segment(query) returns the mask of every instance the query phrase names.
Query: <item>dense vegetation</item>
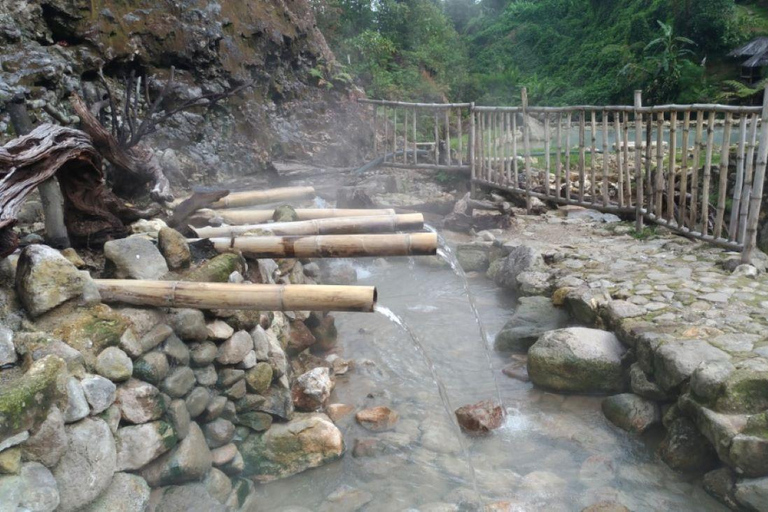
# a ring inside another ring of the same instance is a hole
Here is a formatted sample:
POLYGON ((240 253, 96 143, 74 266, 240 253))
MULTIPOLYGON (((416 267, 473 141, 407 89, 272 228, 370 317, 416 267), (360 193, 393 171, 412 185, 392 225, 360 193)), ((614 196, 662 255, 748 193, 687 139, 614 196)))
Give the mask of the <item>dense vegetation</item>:
POLYGON ((491 104, 513 104, 518 101, 520 87, 526 86, 533 103, 563 104, 629 102, 632 89, 643 88, 647 102, 751 101, 757 89, 738 84, 739 63, 726 57, 727 52, 756 35, 768 34, 768 1, 698 0, 423 0, 315 0, 320 27, 341 61, 373 97, 430 100, 468 100, 491 104))

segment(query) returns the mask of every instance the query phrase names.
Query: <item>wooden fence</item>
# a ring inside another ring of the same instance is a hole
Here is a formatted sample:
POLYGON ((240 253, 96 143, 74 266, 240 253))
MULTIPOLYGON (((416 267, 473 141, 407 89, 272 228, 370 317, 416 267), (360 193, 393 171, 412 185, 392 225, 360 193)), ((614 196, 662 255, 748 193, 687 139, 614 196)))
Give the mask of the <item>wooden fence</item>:
POLYGON ((474 191, 477 186, 506 191, 526 198, 529 209, 533 197, 552 203, 577 205, 635 217, 637 231, 642 229, 644 220, 668 227, 673 231, 743 253, 743 261, 749 261, 755 245, 768 153, 768 109, 768 87, 761 108, 705 104, 642 107, 641 93, 636 92, 634 106, 585 106, 545 107, 529 106, 524 88, 520 107, 493 107, 470 104, 428 104, 359 100, 374 107, 374 151, 387 167, 468 171, 474 191))

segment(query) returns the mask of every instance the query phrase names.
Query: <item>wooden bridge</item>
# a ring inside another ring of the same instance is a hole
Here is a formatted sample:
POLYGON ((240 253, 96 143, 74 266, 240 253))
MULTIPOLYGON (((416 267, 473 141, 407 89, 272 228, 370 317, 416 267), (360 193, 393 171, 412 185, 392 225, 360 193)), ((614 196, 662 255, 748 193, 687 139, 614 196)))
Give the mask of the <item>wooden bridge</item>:
POLYGON ((499 190, 524 197, 530 210, 532 198, 558 204, 578 205, 602 211, 634 216, 638 232, 646 221, 661 225, 684 235, 741 252, 744 261, 749 261, 755 246, 768 154, 768 87, 761 108, 707 104, 643 106, 640 92, 636 91, 634 106, 575 106, 553 107, 529 106, 524 88, 520 107, 478 106, 473 103, 431 104, 359 99, 372 110, 374 133, 373 150, 384 166, 409 169, 426 169, 467 172, 474 192, 480 187, 499 190))

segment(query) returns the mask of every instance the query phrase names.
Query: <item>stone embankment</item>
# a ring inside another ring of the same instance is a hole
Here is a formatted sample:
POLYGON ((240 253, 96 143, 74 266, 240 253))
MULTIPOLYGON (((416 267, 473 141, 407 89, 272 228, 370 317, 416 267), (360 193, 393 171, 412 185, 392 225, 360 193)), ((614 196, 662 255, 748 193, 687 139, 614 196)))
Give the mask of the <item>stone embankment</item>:
POLYGON ((504 373, 554 392, 608 395, 601 406, 607 419, 621 429, 638 434, 655 427, 665 430, 658 456, 674 470, 703 474, 704 488, 731 509, 768 510, 768 277, 762 252, 752 265, 740 265, 738 255, 658 231, 645 241, 630 237, 632 228, 615 217, 570 207, 538 217, 517 216, 511 232, 482 232, 473 243, 459 245, 458 257, 467 270, 483 271, 499 285, 521 295, 520 306, 496 338, 496 350, 515 353, 504 373))
MULTIPOLYGON (((340 458, 345 448, 341 433, 325 412, 336 374, 346 372, 347 364, 336 355, 326 356, 335 345, 336 333, 333 316, 306 312, 212 311, 108 306, 102 303, 89 272, 125 278, 312 284, 320 273, 320 266, 295 260, 247 260, 236 254, 223 254, 204 261, 195 260, 184 237, 167 227, 158 232, 144 226, 146 233, 106 244, 104 270, 91 267, 73 250, 58 251, 43 245, 31 245, 0 263, 0 503, 1 510, 68 511, 76 510, 167 511, 196 510, 256 510, 254 483, 285 477, 340 458)), ((91 265, 102 266, 91 254, 86 256, 91 265)))

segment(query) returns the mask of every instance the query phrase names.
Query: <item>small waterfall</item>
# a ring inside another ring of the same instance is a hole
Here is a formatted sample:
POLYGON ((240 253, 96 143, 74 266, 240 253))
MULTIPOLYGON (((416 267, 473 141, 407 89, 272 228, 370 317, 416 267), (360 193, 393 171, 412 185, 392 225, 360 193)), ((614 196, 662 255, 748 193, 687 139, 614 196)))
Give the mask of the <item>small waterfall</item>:
POLYGON ((493 381, 497 397, 498 403, 501 407, 504 415, 506 418, 507 411, 502 399, 501 390, 493 368, 487 333, 481 321, 474 296, 471 291, 467 277, 457 258, 448 245, 446 241, 438 231, 432 226, 425 224, 425 228, 437 235, 439 247, 437 253, 443 259, 450 265, 455 274, 461 278, 464 290, 467 296, 470 308, 474 317, 480 333, 484 352, 493 381))
POLYGON ((479 491, 475 469, 472 463, 468 447, 454 414, 454 409, 450 401, 446 387, 440 379, 437 373, 436 367, 424 348, 424 346, 412 330, 401 317, 388 308, 377 303, 374 307, 374 311, 382 315, 402 329, 410 338, 416 350, 422 358, 429 369, 432 379, 436 385, 442 402, 451 423, 454 427, 457 439, 460 445, 470 471, 473 489, 482 502, 482 496, 479 491))

